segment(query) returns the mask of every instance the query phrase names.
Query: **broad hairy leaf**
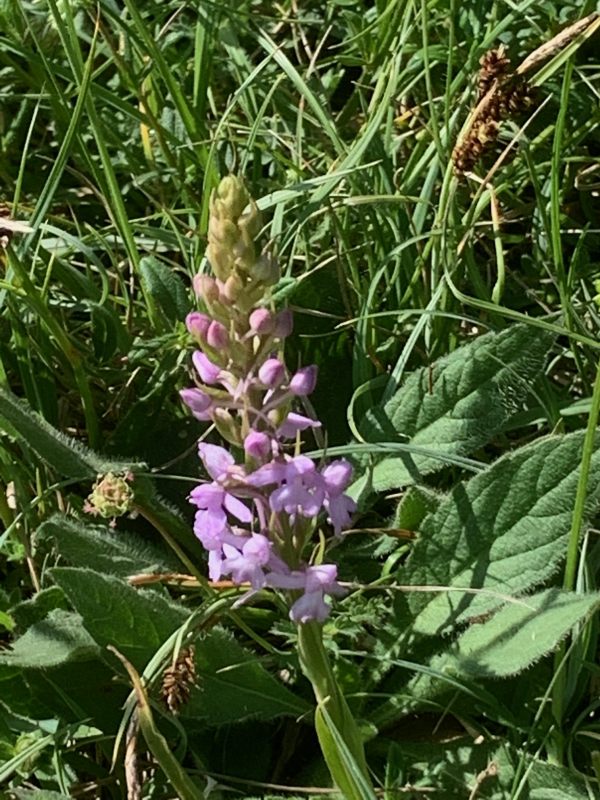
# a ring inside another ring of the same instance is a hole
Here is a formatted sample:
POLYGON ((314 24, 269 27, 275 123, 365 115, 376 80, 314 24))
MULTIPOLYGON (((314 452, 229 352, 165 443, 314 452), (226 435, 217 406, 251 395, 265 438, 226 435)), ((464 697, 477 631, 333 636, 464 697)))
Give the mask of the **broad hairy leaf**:
POLYGON ((47 617, 31 626, 24 634, 13 643, 11 649, 0 651, 0 664, 23 669, 36 669, 56 667, 72 661, 83 661, 95 658, 99 655, 99 647, 83 626, 81 615, 60 609, 55 609, 49 613, 47 617))
MULTIPOLYGON (((442 587, 431 591, 412 592, 409 597, 416 632, 429 634, 441 633, 454 625, 490 611, 505 603, 507 599, 541 584, 555 573, 563 559, 574 505, 584 431, 562 436, 548 436, 504 456, 474 478, 457 486, 424 521, 401 580, 409 585, 442 587)), ((597 441, 592 460, 588 487, 587 516, 597 507, 600 496, 600 453, 597 441)))
POLYGON ((181 569, 181 563, 171 552, 160 548, 132 533, 122 530, 116 531, 107 525, 99 525, 89 521, 84 522, 59 513, 42 523, 36 532, 35 539, 36 543, 49 539, 53 540, 61 557, 72 566, 89 568, 98 571, 122 577, 144 572, 176 571, 181 569))
POLYGON ((383 405, 370 410, 361 422, 360 432, 367 442, 400 442, 425 449, 432 454, 406 453, 387 457, 375 465, 372 478, 374 490, 381 491, 413 483, 418 477, 444 467, 444 456, 465 456, 480 448, 505 427, 511 416, 522 409, 533 380, 542 367, 554 336, 546 332, 535 331, 526 325, 514 325, 500 333, 488 333, 461 347, 432 365, 412 372, 393 397, 383 405))
POLYGON ((461 674, 482 677, 504 677, 514 675, 530 666, 556 647, 572 628, 600 605, 600 594, 578 594, 553 588, 534 595, 524 597, 503 607, 489 620, 481 624, 474 624, 458 638, 447 666, 461 674))
POLYGON ((217 628, 206 636, 197 640, 196 649, 197 690, 193 692, 189 702, 182 710, 181 715, 204 717, 209 725, 220 725, 242 721, 247 718, 270 719, 283 715, 299 717, 311 711, 313 707, 295 695, 265 669, 258 659, 245 650, 225 631, 217 628))
POLYGON ((16 437, 20 444, 35 451, 42 461, 65 477, 77 479, 92 478, 101 473, 110 471, 125 472, 131 469, 130 464, 107 460, 75 440, 63 434, 52 426, 30 407, 28 403, 18 398, 5 387, 0 386, 0 428, 4 429, 8 434, 16 437))
POLYGON ((154 256, 150 255, 140 259, 139 270, 149 301, 154 307, 151 311, 159 309, 167 320, 172 323, 183 319, 189 310, 189 302, 186 290, 181 280, 172 268, 160 261, 154 256))
POLYGON ((417 529, 428 514, 436 510, 444 495, 421 486, 411 486, 406 491, 397 506, 394 518, 393 527, 413 531, 417 529))
POLYGON ((23 632, 34 624, 41 621, 53 610, 58 609, 68 610, 68 603, 61 589, 56 586, 50 586, 37 593, 30 599, 21 602, 15 605, 11 610, 11 614, 20 632, 23 632))
POLYGON ((143 668, 156 650, 189 616, 189 612, 153 590, 136 590, 116 577, 104 575, 89 569, 56 567, 50 570, 51 577, 64 592, 73 606, 81 616, 86 629, 101 647, 111 644, 138 668, 143 668))

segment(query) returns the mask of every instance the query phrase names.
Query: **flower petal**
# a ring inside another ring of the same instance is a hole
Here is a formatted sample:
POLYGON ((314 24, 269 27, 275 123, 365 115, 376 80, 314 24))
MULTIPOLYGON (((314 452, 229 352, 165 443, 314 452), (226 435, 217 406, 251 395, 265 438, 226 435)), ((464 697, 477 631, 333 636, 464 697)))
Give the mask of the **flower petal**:
POLYGON ((234 458, 232 454, 224 448, 219 446, 205 443, 198 444, 198 452, 209 474, 213 479, 217 479, 226 472, 228 467, 234 464, 234 458))

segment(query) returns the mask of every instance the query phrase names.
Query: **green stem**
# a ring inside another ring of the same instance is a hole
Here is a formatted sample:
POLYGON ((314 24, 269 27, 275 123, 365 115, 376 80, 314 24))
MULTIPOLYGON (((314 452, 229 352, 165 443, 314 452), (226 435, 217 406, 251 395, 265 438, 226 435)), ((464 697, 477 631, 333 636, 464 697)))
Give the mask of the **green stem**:
POLYGON ((563 584, 564 590, 571 591, 575 588, 575 579, 578 561, 579 543, 584 514, 591 460, 594 449, 594 442, 600 411, 600 362, 598 362, 592 397, 592 402, 588 419, 588 423, 584 441, 580 472, 576 495, 572 522, 567 549, 566 561, 563 584))
MULTIPOLYGON (((599 360, 593 389, 592 400, 584 442, 572 521, 567 548, 566 561, 563 582, 563 586, 566 591, 574 591, 579 557, 579 545, 584 516, 590 469, 600 410, 600 362, 599 360)), ((554 717, 557 723, 557 731, 551 755, 556 763, 563 763, 564 738, 562 726, 566 702, 565 694, 567 686, 567 664, 565 659, 567 646, 564 642, 554 656, 554 670, 559 673, 554 684, 552 696, 552 708, 554 717)))
POLYGON ((324 758, 335 783, 346 798, 365 797, 357 791, 356 781, 352 778, 346 762, 326 722, 328 719, 343 742, 348 753, 352 758, 360 774, 361 782, 372 792, 370 779, 366 762, 361 734, 335 678, 322 638, 322 627, 317 621, 298 625, 298 650, 302 670, 311 683, 318 705, 316 712, 316 728, 324 758), (322 712, 326 712, 324 721, 322 712))

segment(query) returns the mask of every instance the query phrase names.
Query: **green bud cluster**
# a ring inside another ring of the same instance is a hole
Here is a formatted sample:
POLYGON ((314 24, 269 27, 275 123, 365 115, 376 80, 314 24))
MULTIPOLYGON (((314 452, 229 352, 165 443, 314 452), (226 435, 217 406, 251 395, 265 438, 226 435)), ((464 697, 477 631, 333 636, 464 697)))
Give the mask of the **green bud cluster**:
POLYGON ((117 517, 127 513, 133 509, 134 494, 129 482, 133 477, 129 475, 117 475, 111 471, 104 475, 100 475, 94 485, 91 494, 87 497, 86 512, 94 514, 109 519, 117 517))
POLYGON ((222 180, 211 196, 207 257, 215 276, 223 284, 222 293, 228 301, 246 309, 253 307, 262 297, 266 288, 275 284, 279 278, 279 271, 275 262, 267 256, 257 254, 254 241, 261 228, 260 212, 239 178, 228 176, 222 180))

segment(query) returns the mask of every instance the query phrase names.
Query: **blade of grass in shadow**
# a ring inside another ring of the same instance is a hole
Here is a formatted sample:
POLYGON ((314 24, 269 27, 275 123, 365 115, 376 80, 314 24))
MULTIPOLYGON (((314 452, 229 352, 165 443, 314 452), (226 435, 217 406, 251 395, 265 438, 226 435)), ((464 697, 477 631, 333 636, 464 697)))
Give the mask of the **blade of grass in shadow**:
POLYGON ((166 740, 156 726, 145 689, 137 672, 130 662, 111 645, 107 645, 108 649, 118 658, 126 669, 136 694, 138 719, 146 744, 181 800, 203 800, 205 793, 194 783, 173 754, 166 740))

